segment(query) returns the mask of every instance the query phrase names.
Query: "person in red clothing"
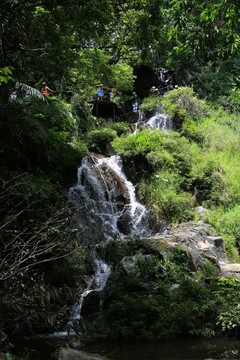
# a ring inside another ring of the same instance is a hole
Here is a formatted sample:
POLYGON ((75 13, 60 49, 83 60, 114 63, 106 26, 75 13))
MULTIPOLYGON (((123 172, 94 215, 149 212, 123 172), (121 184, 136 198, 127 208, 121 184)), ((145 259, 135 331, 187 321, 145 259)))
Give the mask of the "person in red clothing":
POLYGON ((41 91, 42 95, 52 95, 56 92, 55 91, 51 89, 47 86, 46 82, 43 82, 42 85, 41 91))

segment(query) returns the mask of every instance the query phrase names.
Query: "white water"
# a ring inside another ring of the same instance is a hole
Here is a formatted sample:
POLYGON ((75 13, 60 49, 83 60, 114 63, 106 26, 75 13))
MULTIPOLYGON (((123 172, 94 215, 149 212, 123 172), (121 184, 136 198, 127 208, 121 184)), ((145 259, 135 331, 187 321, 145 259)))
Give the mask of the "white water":
POLYGON ((141 222, 144 216, 147 212, 146 208, 136 200, 135 188, 131 182, 127 180, 126 176, 122 170, 122 161, 120 156, 116 155, 108 158, 98 159, 98 163, 100 166, 104 164, 110 168, 114 170, 114 171, 119 177, 124 184, 128 193, 130 202, 127 206, 131 217, 131 235, 138 235, 142 233, 145 229, 141 226, 141 222))
POLYGON ((65 331, 59 332, 55 332, 49 336, 56 337, 64 337, 78 334, 79 330, 79 326, 81 317, 81 313, 85 298, 92 292, 101 292, 104 288, 109 277, 111 273, 111 269, 104 260, 98 258, 95 252, 93 252, 94 265, 95 274, 89 282, 85 289, 81 294, 78 301, 74 304, 71 310, 68 322, 65 331))
MULTIPOLYGON (((140 235, 145 236, 150 233, 146 229, 146 221, 148 214, 147 209, 137 201, 134 186, 126 177, 122 169, 122 161, 119 155, 113 156, 106 158, 99 158, 93 155, 84 159, 81 166, 78 170, 78 183, 69 190, 69 201, 71 202, 84 213, 85 221, 103 233, 106 239, 110 239, 117 238, 121 239, 125 236, 119 228, 119 220, 123 215, 127 215, 127 225, 129 229, 128 235, 140 235), (125 200, 119 205, 116 204, 119 194, 125 200)), ((80 295, 78 301, 73 305, 65 331, 52 334, 52 336, 59 337, 78 334, 82 308, 87 296, 92 292, 102 292, 111 273, 111 270, 104 260, 97 257, 96 252, 92 253, 95 266, 94 275, 84 290, 80 295)))
POLYGON ((77 185, 70 189, 69 198, 76 206, 84 206, 85 210, 84 216, 88 219, 89 224, 96 225, 106 238, 111 239, 116 237, 123 238, 124 235, 119 227, 119 223, 124 216, 128 218, 128 235, 141 235, 146 234, 146 223, 144 223, 148 215, 147 209, 137 201, 135 193, 135 188, 131 182, 127 180, 126 176, 123 172, 122 167, 122 159, 117 155, 106 158, 98 158, 93 155, 84 159, 82 165, 78 170, 78 181, 77 185))
POLYGON ((160 109, 157 109, 155 113, 146 123, 148 125, 147 127, 153 128, 160 129, 163 131, 168 131, 172 129, 172 122, 170 116, 166 114, 162 113, 161 113, 160 109))
POLYGON ((138 121, 135 125, 135 129, 133 133, 134 134, 135 134, 140 130, 151 128, 158 129, 166 132, 172 130, 173 126, 172 125, 172 121, 170 116, 162 112, 161 107, 158 107, 155 111, 154 115, 150 117, 147 121, 144 117, 144 112, 142 111, 139 112, 139 116, 138 121))
MULTIPOLYGON (((104 235, 106 239, 110 239, 117 238, 122 239, 125 235, 119 226, 122 217, 127 217, 127 222, 124 220, 128 230, 127 235, 138 235, 145 236, 149 235, 146 219, 148 218, 148 212, 146 208, 136 200, 135 186, 128 180, 122 169, 122 160, 120 156, 116 155, 109 157, 101 158, 91 155, 83 160, 81 165, 78 170, 78 180, 77 185, 71 188, 69 192, 69 201, 81 208, 88 223, 100 230, 104 235), (122 201, 119 206, 119 196, 122 201)), ((79 301, 74 304, 70 315, 65 334, 76 334, 75 323, 79 323, 81 317, 81 312, 84 301, 89 294, 94 291, 103 291, 111 272, 110 268, 103 259, 99 259, 94 252, 93 256, 95 265, 95 274, 80 296, 79 301)), ((147 128, 157 128, 167 132, 172 128, 171 118, 162 113, 158 108, 153 116, 149 120, 144 121, 143 113, 139 111, 139 121, 147 128)))
POLYGON ((92 292, 100 292, 103 290, 110 275, 111 271, 110 267, 105 263, 105 261, 97 258, 96 253, 93 254, 93 255, 95 267, 95 273, 88 285, 81 295, 79 301, 73 305, 67 326, 67 334, 70 335, 70 334, 75 335, 76 331, 74 325, 76 321, 79 323, 81 316, 81 312, 84 301, 85 298, 92 292))
MULTIPOLYGON (((122 160, 120 156, 116 155, 102 159, 92 155, 83 160, 81 165, 78 170, 78 183, 69 190, 69 201, 73 203, 81 209, 87 223, 91 225, 102 232, 106 239, 111 239, 116 238, 122 239, 125 235, 119 227, 119 221, 124 215, 128 217, 127 225, 129 229, 128 235, 138 235, 145 236, 149 235, 146 219, 148 218, 148 212, 146 208, 136 200, 135 186, 128 180, 122 169, 122 160), (118 201, 119 196, 124 199, 119 206, 118 201)), ((53 334, 55 336, 61 336, 74 335, 78 332, 81 316, 82 307, 87 296, 92 292, 102 292, 111 273, 111 269, 103 259, 99 259, 94 251, 93 256, 95 267, 95 271, 94 275, 84 290, 80 295, 78 301, 73 305, 66 328, 66 331, 53 334)), ((170 117, 162 113, 158 107, 155 113, 149 120, 145 121, 142 112, 139 113, 139 123, 141 123, 141 128, 155 128, 167 131, 171 129, 172 125, 170 117)), ((136 126, 136 133, 138 130, 138 126, 136 126)))

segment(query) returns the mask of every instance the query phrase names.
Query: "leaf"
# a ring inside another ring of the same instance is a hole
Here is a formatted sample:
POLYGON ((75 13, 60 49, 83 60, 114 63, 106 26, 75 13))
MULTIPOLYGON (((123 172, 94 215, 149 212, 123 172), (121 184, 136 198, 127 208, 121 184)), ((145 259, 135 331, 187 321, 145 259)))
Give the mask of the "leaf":
POLYGON ((18 89, 19 89, 23 91, 27 94, 32 97, 38 98, 44 101, 48 101, 47 100, 45 96, 41 94, 41 92, 34 88, 28 85, 18 82, 17 81, 15 86, 17 90, 18 89))

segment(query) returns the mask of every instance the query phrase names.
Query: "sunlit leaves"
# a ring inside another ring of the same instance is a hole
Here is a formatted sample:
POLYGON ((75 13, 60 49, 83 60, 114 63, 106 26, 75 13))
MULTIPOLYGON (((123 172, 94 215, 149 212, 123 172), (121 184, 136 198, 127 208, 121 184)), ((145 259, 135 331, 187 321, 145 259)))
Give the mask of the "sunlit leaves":
POLYGON ((0 68, 0 86, 3 83, 7 84, 10 79, 11 81, 12 77, 12 68, 10 67, 3 67, 5 68, 0 68))

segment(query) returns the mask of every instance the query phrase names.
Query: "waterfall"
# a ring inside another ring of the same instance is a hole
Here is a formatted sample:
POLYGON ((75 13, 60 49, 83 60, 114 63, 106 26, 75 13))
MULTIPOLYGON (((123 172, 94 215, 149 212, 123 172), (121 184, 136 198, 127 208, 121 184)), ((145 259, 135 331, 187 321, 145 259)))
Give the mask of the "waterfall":
POLYGON ((172 129, 172 124, 171 117, 168 115, 161 112, 160 108, 157 108, 154 115, 146 122, 147 127, 153 128, 160 129, 164 131, 168 131, 172 129))
MULTIPOLYGON (((148 225, 149 212, 145 207, 137 201, 134 186, 131 182, 127 180, 122 168, 122 160, 120 156, 116 155, 106 158, 94 156, 93 154, 83 159, 82 163, 78 170, 78 183, 69 190, 69 202, 73 204, 78 209, 80 209, 80 214, 76 215, 75 222, 81 229, 82 223, 87 224, 86 231, 89 232, 89 227, 93 228, 95 232, 103 232, 105 240, 116 239, 122 240, 126 235, 135 236, 148 236, 151 232, 148 225)), ((104 288, 111 273, 111 269, 106 263, 103 255, 101 259, 96 251, 92 251, 92 255, 94 263, 94 275, 71 309, 67 325, 65 331, 52 334, 52 336, 60 336, 75 335, 79 332, 81 315, 82 308, 87 297, 92 293, 100 293, 104 288)))
POLYGON ((111 273, 110 265, 109 267, 104 260, 98 258, 96 251, 92 251, 92 255, 94 262, 94 275, 84 290, 80 295, 78 300, 72 307, 68 321, 66 326, 66 330, 59 332, 54 333, 49 335, 51 337, 64 337, 72 335, 75 336, 81 331, 80 326, 81 313, 84 301, 89 294, 95 292, 101 292, 104 288, 109 277, 111 273))
MULTIPOLYGON (((84 158, 81 165, 78 170, 77 179, 77 184, 70 189, 68 194, 69 202, 80 212, 74 217, 75 227, 81 229, 85 229, 86 237, 91 237, 91 229, 96 233, 102 233, 105 240, 118 239, 120 240, 127 236, 136 236, 147 237, 152 233, 149 224, 149 211, 141 204, 136 199, 135 187, 127 178, 123 171, 123 166, 121 157, 117 155, 106 157, 97 156, 93 154, 84 158)), ((79 331, 82 310, 87 297, 94 292, 100 294, 104 288, 111 273, 111 269, 106 263, 103 256, 99 257, 95 251, 92 251, 92 255, 94 264, 94 274, 84 290, 79 296, 79 298, 72 307, 65 331, 52 334, 56 336, 76 335, 79 331)), ((154 115, 149 119, 145 121, 143 111, 139 111, 139 120, 136 126, 134 133, 144 128, 155 128, 167 131, 173 127, 169 116, 161 112, 160 108, 157 108, 154 115)))
POLYGON ((138 122, 136 123, 135 124, 135 129, 133 133, 134 134, 141 130, 149 128, 153 128, 161 130, 166 132, 170 130, 172 130, 173 126, 172 125, 172 121, 170 116, 162 112, 162 110, 160 106, 158 106, 154 113, 155 114, 146 120, 144 117, 144 115, 143 111, 140 111, 139 116, 138 122))
POLYGON ((148 216, 148 212, 146 208, 136 200, 135 189, 132 183, 128 181, 122 169, 122 161, 120 156, 115 155, 108 158, 101 158, 91 155, 83 160, 81 167, 78 170, 78 181, 77 185, 71 188, 69 194, 69 201, 73 203, 77 206, 84 204, 84 215, 89 224, 96 225, 100 231, 104 234, 106 238, 112 239, 117 237, 122 238, 126 235, 147 235, 147 231, 146 224, 148 216))
POLYGON ((100 292, 103 290, 110 275, 111 271, 110 267, 106 264, 104 260, 98 258, 95 251, 92 253, 94 261, 95 269, 94 275, 89 283, 86 288, 80 296, 79 301, 74 304, 72 308, 71 313, 67 325, 67 334, 75 335, 78 331, 79 323, 81 316, 81 312, 84 300, 91 292, 100 292))

